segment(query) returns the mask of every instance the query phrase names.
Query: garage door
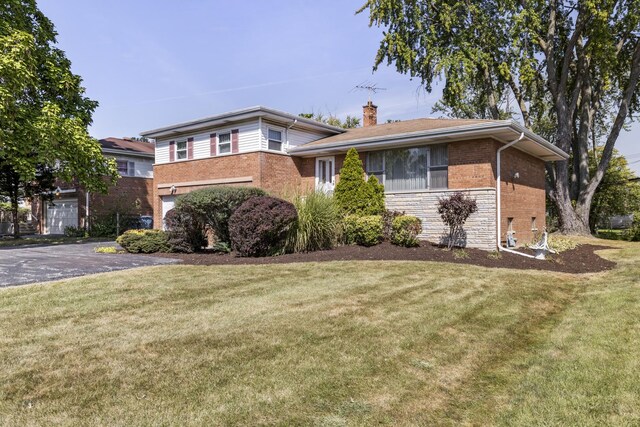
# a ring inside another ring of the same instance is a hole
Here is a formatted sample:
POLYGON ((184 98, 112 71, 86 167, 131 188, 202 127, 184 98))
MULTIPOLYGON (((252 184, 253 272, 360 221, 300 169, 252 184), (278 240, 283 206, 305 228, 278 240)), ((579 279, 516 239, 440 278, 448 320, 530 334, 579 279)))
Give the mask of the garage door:
POLYGON ((55 200, 53 206, 47 206, 47 213, 46 230, 47 234, 63 234, 66 226, 78 227, 78 204, 77 200, 70 199, 68 200, 55 200))
POLYGON ((162 199, 162 211, 163 225, 163 229, 165 229, 164 223, 164 219, 168 211, 174 208, 176 196, 163 196, 162 199))

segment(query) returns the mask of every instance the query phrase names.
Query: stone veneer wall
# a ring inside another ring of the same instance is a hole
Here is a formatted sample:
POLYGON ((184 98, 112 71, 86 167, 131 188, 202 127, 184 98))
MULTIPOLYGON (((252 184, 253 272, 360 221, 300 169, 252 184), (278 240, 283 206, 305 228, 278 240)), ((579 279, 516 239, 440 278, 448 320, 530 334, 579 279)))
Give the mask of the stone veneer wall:
POLYGON ((455 192, 460 191, 476 199, 478 211, 470 216, 463 227, 467 234, 466 241, 457 242, 457 245, 486 250, 496 250, 496 193, 494 188, 480 188, 478 189, 456 190, 436 190, 416 192, 386 193, 385 198, 386 208, 392 210, 403 211, 407 214, 415 216, 422 220, 423 231, 419 238, 436 243, 445 243, 448 232, 448 227, 444 225, 437 211, 438 198, 447 197, 455 192))

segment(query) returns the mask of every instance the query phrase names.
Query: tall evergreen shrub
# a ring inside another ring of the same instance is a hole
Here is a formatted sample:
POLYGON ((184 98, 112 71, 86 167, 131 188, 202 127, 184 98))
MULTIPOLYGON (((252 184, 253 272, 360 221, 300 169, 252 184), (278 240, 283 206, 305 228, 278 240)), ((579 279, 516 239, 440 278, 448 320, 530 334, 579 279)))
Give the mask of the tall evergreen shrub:
POLYGON ((338 204, 345 213, 359 215, 380 215, 384 210, 384 188, 374 176, 370 177, 368 182, 364 180, 365 173, 360 159, 356 149, 352 147, 347 153, 344 163, 340 171, 340 178, 334 192, 334 196, 338 204))

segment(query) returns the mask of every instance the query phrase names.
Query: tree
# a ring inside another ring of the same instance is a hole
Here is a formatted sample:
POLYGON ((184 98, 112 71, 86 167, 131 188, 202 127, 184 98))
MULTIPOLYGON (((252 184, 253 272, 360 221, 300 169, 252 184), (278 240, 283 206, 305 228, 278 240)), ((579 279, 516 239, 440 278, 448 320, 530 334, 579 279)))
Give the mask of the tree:
MULTIPOLYGON (((632 214, 636 211, 640 211, 640 182, 630 181, 636 177, 635 174, 628 166, 627 160, 615 150, 613 151, 612 158, 601 182, 594 196, 591 208, 590 221, 591 230, 594 231, 598 225, 607 221, 611 216, 632 214)), ((590 158, 590 169, 595 170, 597 166, 595 159, 592 155, 590 158)), ((595 153, 601 153, 603 149, 599 148, 595 153)))
POLYGON ((81 78, 70 71, 70 63, 63 51, 55 47, 57 34, 52 23, 38 10, 35 0, 5 0, 0 8, 0 168, 3 176, 0 182, 0 194, 8 197, 12 205, 14 226, 14 236, 18 237, 19 229, 17 207, 21 198, 32 196, 37 192, 50 190, 55 179, 81 184, 91 191, 106 191, 108 184, 118 178, 114 160, 106 160, 97 141, 89 136, 87 129, 97 103, 84 96, 84 89, 81 85, 81 78))
POLYGON ((475 199, 465 196, 462 192, 457 192, 448 197, 438 199, 437 211, 441 216, 443 223, 449 227, 449 232, 447 238, 448 249, 452 249, 456 242, 463 247, 466 237, 463 227, 469 216, 477 211, 477 203, 475 199))
POLYGON ((374 70, 382 63, 395 64, 397 71, 420 78, 427 91, 431 91, 434 80, 444 77, 445 82, 442 99, 436 108, 453 116, 497 119, 516 118, 572 156, 572 168, 566 160, 547 165, 548 192, 559 213, 561 231, 580 234, 589 232, 589 214, 595 193, 607 170, 618 135, 627 121, 637 117, 639 102, 638 82, 640 78, 640 3, 635 0, 603 0, 596 2, 581 0, 561 2, 557 0, 521 2, 492 0, 473 2, 453 0, 369 0, 358 12, 369 9, 370 25, 385 26, 385 30, 375 61, 374 70), (604 146, 597 167, 590 170, 588 156, 589 145, 604 146))
POLYGON ((300 113, 299 116, 305 118, 315 120, 319 122, 333 126, 342 128, 347 129, 355 128, 360 126, 360 119, 349 115, 347 115, 344 121, 337 117, 332 114, 326 117, 321 113, 300 113))
POLYGON ((367 215, 380 215, 384 210, 384 189, 375 177, 365 181, 364 176, 365 175, 361 160, 355 148, 350 148, 347 153, 342 167, 340 170, 340 178, 335 188, 334 195, 336 201, 343 211, 348 214, 367 215))

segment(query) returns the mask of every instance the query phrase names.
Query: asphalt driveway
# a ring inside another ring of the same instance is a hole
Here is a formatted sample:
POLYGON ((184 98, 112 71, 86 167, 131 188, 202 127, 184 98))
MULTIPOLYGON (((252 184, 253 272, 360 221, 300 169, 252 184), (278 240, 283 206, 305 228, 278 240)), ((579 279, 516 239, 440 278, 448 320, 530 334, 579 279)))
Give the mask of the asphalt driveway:
POLYGON ((99 254, 94 252, 94 248, 98 246, 115 246, 115 243, 85 243, 48 246, 5 248, 0 249, 0 288, 31 283, 50 281, 102 272, 114 271, 146 266, 174 263, 177 260, 149 256, 125 254, 99 254))

